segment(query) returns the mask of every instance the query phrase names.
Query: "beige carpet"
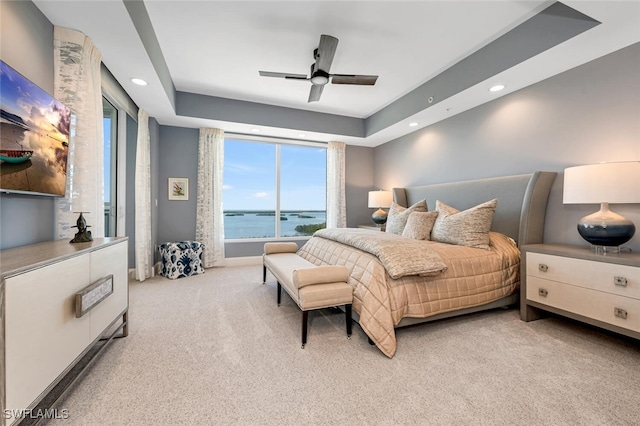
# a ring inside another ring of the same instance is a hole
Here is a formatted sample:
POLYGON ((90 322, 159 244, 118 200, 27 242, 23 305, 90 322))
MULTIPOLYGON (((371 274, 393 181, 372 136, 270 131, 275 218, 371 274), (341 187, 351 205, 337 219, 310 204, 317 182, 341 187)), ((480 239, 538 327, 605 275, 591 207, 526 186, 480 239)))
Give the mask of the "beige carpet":
POLYGON ((269 276, 267 285, 262 285, 259 265, 208 270, 202 275, 173 281, 160 277, 130 285, 130 337, 115 341, 56 407, 68 410, 70 419, 48 422, 57 425, 199 425, 214 424, 271 425, 312 424, 345 425, 640 425, 640 341, 611 336, 569 321, 551 318, 529 323, 520 322, 517 310, 498 310, 399 330, 397 355, 390 360, 369 343, 357 324, 351 341, 346 339, 343 314, 332 309, 311 313, 307 348, 300 348, 301 313, 284 292, 282 307, 276 307, 276 282, 269 276))

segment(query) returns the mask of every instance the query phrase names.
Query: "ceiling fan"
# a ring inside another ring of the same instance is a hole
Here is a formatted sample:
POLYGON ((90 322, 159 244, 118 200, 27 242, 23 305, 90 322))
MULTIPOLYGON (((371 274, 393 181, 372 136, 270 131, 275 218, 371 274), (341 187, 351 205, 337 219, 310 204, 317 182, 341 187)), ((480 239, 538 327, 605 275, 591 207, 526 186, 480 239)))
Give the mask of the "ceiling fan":
POLYGON ((296 80, 309 80, 312 84, 309 96, 308 102, 314 102, 319 101, 324 87, 330 80, 332 84, 365 85, 374 85, 379 76, 375 75, 329 74, 330 69, 338 43, 338 39, 329 35, 321 35, 318 47, 314 49, 313 56, 316 62, 311 65, 310 76, 302 74, 297 74, 263 71, 259 71, 259 75, 265 77, 272 77, 296 80))

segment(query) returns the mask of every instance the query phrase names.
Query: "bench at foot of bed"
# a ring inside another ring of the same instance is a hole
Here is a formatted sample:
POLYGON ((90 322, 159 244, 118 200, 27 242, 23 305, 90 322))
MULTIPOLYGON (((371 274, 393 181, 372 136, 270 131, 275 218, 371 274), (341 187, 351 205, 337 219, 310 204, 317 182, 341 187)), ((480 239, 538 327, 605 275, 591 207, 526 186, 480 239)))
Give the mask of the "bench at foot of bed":
POLYGON ((347 282, 349 277, 347 268, 343 266, 316 266, 296 254, 299 246, 295 243, 290 243, 268 243, 264 244, 263 265, 263 283, 266 282, 266 271, 269 270, 276 279, 278 287, 277 294, 277 304, 280 305, 282 287, 286 291, 302 311, 302 349, 307 344, 308 312, 312 310, 333 307, 345 306, 346 330, 349 339, 352 333, 352 306, 353 292, 351 287, 347 282))

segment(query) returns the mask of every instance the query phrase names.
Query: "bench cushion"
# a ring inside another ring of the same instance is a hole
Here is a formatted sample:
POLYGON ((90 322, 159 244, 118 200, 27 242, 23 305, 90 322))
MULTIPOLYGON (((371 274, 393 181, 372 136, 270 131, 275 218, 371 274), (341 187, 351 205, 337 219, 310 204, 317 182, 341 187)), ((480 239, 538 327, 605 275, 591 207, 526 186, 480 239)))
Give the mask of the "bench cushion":
POLYGON ((331 283, 307 286, 299 290, 299 299, 298 304, 303 311, 343 305, 352 303, 353 291, 350 285, 344 282, 331 283))
POLYGON ((265 243, 264 248, 264 255, 270 255, 276 253, 296 253, 298 250, 298 245, 294 242, 272 242, 268 243, 265 243))
POLYGON ((313 266, 309 268, 297 269, 293 271, 293 282, 296 287, 300 289, 309 285, 330 283, 335 282, 347 282, 349 278, 347 269, 343 266, 313 266))

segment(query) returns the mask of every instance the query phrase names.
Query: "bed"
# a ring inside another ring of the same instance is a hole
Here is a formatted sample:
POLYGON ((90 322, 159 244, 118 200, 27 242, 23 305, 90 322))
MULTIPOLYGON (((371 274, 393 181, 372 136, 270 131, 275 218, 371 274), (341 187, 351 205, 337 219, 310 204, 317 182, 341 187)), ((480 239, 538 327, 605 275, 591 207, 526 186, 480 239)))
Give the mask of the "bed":
POLYGON ((350 271, 349 283, 354 289, 353 314, 369 338, 386 356, 393 357, 396 351, 396 328, 474 312, 517 304, 519 300, 519 287, 520 245, 542 242, 545 212, 550 189, 556 174, 552 172, 535 172, 529 174, 393 189, 394 200, 397 205, 409 209, 425 200, 428 212, 440 210, 440 216, 445 217, 442 209, 451 206, 460 211, 472 210, 493 200, 495 209, 489 222, 488 247, 482 248, 424 240, 372 230, 347 228, 317 231, 298 252, 300 256, 317 265, 345 265, 350 271))

